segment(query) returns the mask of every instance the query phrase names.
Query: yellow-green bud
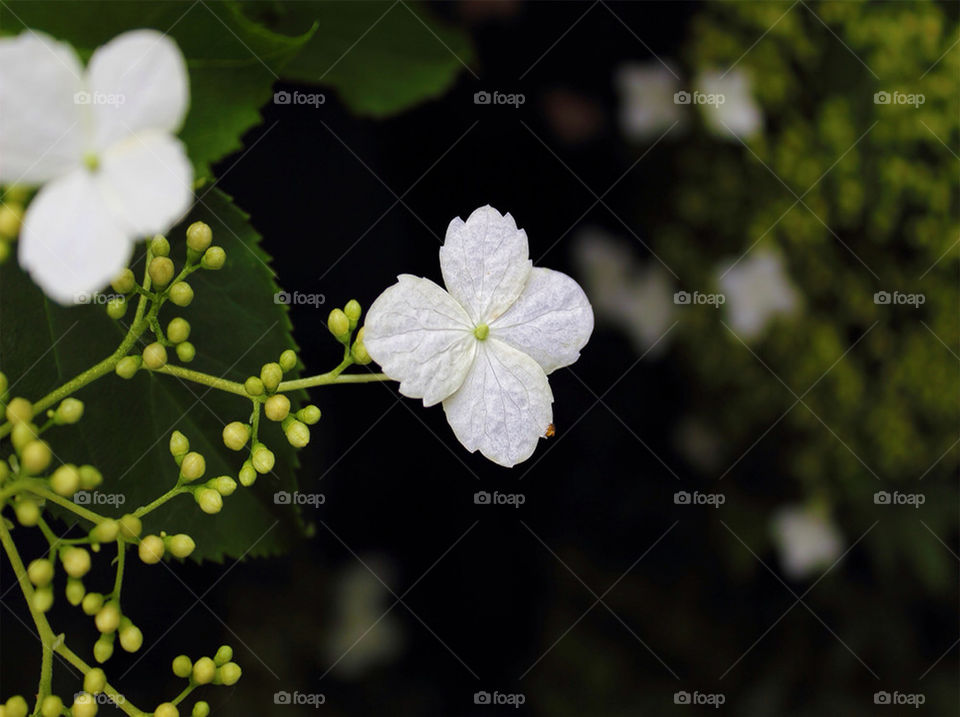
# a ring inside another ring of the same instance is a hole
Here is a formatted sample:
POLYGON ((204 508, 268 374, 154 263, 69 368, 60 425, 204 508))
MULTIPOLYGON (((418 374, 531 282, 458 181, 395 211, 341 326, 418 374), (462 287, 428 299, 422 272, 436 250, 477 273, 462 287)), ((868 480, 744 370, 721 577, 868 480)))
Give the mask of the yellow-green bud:
POLYGON ((60 554, 60 558, 66 572, 70 577, 79 578, 83 577, 90 570, 91 564, 91 560, 89 552, 82 548, 72 546, 67 548, 60 554))
POLYGON ((264 394, 264 385, 260 378, 252 376, 247 378, 244 384, 244 389, 249 396, 258 396, 264 394))
POLYGON ((187 247, 197 252, 203 252, 212 244, 212 230, 207 224, 201 221, 198 221, 191 224, 187 229, 186 233, 187 247))
POLYGON ((80 477, 78 469, 74 466, 69 464, 65 464, 58 467, 53 473, 50 479, 50 485, 53 491, 62 496, 67 497, 71 497, 79 490, 80 484, 80 477))
POLYGON ((172 260, 165 256, 157 256, 152 259, 148 267, 148 273, 155 287, 162 288, 168 284, 174 278, 175 272, 175 268, 172 260))
POLYGON ((213 660, 208 657, 200 657, 193 666, 192 677, 194 682, 201 685, 212 682, 216 673, 216 666, 213 660))
POLYGON ((175 657, 172 663, 172 670, 175 675, 180 678, 186 678, 190 676, 192 672, 193 666, 192 662, 187 655, 180 655, 175 657))
POLYGON ((250 425, 235 421, 226 425, 223 430, 222 436, 225 446, 232 450, 237 451, 241 450, 246 444, 250 437, 251 433, 250 425))
POLYGON ((27 443, 24 447, 21 456, 21 467, 26 473, 35 475, 44 471, 50 464, 52 456, 51 450, 49 446, 45 441, 39 440, 34 440, 27 443))
POLYGON ((161 561, 164 553, 165 548, 163 540, 160 536, 154 535, 147 535, 141 541, 138 547, 138 554, 141 561, 146 564, 155 564, 161 561))
POLYGON ((303 423, 297 420, 293 420, 285 425, 284 429, 285 435, 290 445, 296 448, 303 448, 310 442, 310 432, 308 427, 303 423))
POLYGON ((194 704, 191 714, 191 717, 209 717, 210 713, 210 705, 205 701, 199 701, 194 704))
POLYGON ((191 481, 199 479, 205 472, 205 460, 203 456, 196 452, 190 452, 184 456, 180 466, 182 478, 187 481, 191 481))
POLYGON ((28 422, 33 418, 33 410, 32 405, 29 400, 21 397, 17 397, 10 400, 7 405, 5 411, 6 419, 13 424, 28 422))
POLYGON ((168 257, 170 250, 170 245, 168 240, 161 235, 155 235, 149 244, 149 249, 155 257, 168 257))
POLYGON ((71 710, 71 717, 93 717, 97 714, 98 706, 94 697, 90 694, 81 692, 76 694, 71 710))
POLYGON ((167 327, 167 338, 175 344, 181 343, 189 338, 191 328, 189 322, 181 317, 176 317, 170 321, 167 327))
POLYGON ((139 518, 131 514, 126 514, 119 519, 120 531, 122 536, 128 540, 134 539, 140 535, 142 531, 142 523, 139 518))
POLYGON ((16 517, 19 523, 25 527, 31 527, 36 525, 39 521, 41 511, 37 503, 31 499, 21 499, 14 504, 14 509, 16 517))
POLYGON ((201 265, 204 269, 213 270, 218 270, 224 266, 226 259, 226 253, 223 248, 216 246, 212 246, 205 251, 201 260, 201 265))
POLYGON ((288 372, 295 368, 297 361, 297 354, 291 349, 287 349, 281 353, 278 362, 284 372, 288 372))
POLYGON ((343 310, 336 308, 331 311, 329 315, 327 324, 330 331, 337 340, 344 342, 349 335, 350 331, 350 322, 343 310))
POLYGON ((54 596, 52 586, 47 586, 38 588, 34 591, 32 604, 35 609, 40 612, 45 612, 49 611, 53 604, 54 600, 54 596))
POLYGON ((180 533, 165 538, 166 547, 173 556, 180 559, 188 558, 196 548, 195 541, 189 535, 180 533))
POLYGON ((176 345, 175 351, 180 361, 184 363, 189 363, 196 357, 196 348, 190 341, 185 341, 176 345))
POLYGON ((82 580, 74 578, 68 578, 65 590, 65 594, 68 601, 72 606, 76 606, 80 605, 86 593, 82 580))
POLYGON ((143 643, 143 635, 141 630, 131 623, 122 625, 118 633, 119 640, 122 648, 127 652, 131 653, 136 652, 140 649, 143 643))
POLYGON ((351 355, 354 361, 359 365, 366 365, 373 361, 366 348, 363 340, 365 327, 361 327, 357 334, 356 339, 351 349, 351 355))
POLYGON ((246 460, 243 464, 238 474, 239 482, 245 487, 249 487, 254 484, 258 475, 250 460, 246 460))
POLYGON ((139 369, 142 363, 142 358, 139 356, 128 356, 121 359, 115 367, 115 371, 118 376, 125 379, 131 379, 139 369))
POLYGON ((103 670, 99 668, 93 668, 84 676, 83 685, 84 690, 92 694, 97 694, 103 691, 106 685, 106 676, 103 670))
POLYGON ((63 400, 58 407, 54 415, 54 419, 59 424, 73 424, 79 421, 83 415, 84 411, 84 405, 82 401, 71 397, 63 400))
POLYGON ((204 487, 195 492, 195 500, 202 511, 208 514, 215 514, 221 511, 223 506, 223 500, 221 494, 217 491, 213 489, 204 487))
POLYGON ((169 702, 165 702, 157 706, 153 714, 156 717, 179 717, 179 711, 176 705, 169 702))
POLYGON ((42 700, 40 713, 41 717, 61 717, 63 710, 63 703, 60 697, 53 695, 48 695, 42 700))
POLYGON ((26 700, 19 694, 8 699, 4 705, 5 711, 3 717, 27 717, 29 710, 26 700))
POLYGON ((167 362, 167 353, 165 347, 158 342, 154 342, 143 349, 142 353, 143 365, 152 370, 156 370, 162 368, 167 362))
POLYGON ((182 458, 188 453, 190 444, 189 440, 181 431, 175 430, 171 435, 169 442, 169 450, 172 456, 177 460, 178 464, 182 462, 182 458))
POLYGON ((120 525, 118 521, 109 518, 98 524, 90 531, 89 536, 94 543, 105 543, 115 541, 120 531, 120 525))
POLYGON ((20 453, 28 443, 37 438, 39 432, 37 428, 33 423, 27 422, 15 424, 11 433, 11 441, 16 451, 20 453))
POLYGON ((103 595, 99 593, 90 592, 85 595, 81 603, 81 610, 87 615, 91 616, 96 615, 103 606, 104 602, 103 595))
POLYGON ((104 634, 95 642, 93 650, 94 656, 97 662, 101 664, 110 659, 114 651, 114 642, 115 636, 113 632, 104 634))
POLYGON ((101 485, 103 480, 101 472, 93 466, 88 464, 83 464, 78 470, 80 477, 80 488, 84 490, 91 490, 101 485))
POLYGON ((236 491, 237 485, 236 481, 232 477, 224 475, 217 478, 213 479, 211 487, 223 496, 226 497, 231 495, 236 491))
POLYGON ((256 471, 261 474, 265 474, 269 472, 273 469, 275 461, 275 456, 264 444, 258 444, 253 450, 251 456, 251 462, 256 471))
POLYGON ((221 645, 218 649, 213 659, 216 666, 221 667, 233 659, 233 649, 228 645, 221 645))
POLYGON ((362 309, 360 304, 355 300, 349 300, 344 308, 344 312, 349 320, 351 330, 356 327, 362 314, 362 309))
POLYGON ((117 320, 121 319, 125 315, 127 308, 127 300, 123 297, 116 297, 109 300, 106 305, 106 311, 108 316, 112 319, 117 320))
POLYGON ((267 399, 264 405, 264 414, 269 420, 277 422, 281 421, 288 415, 290 408, 290 401, 284 394, 276 394, 267 399))
POLYGON ((23 209, 20 205, 11 202, 7 202, 0 205, 0 236, 8 238, 15 237, 19 232, 22 221, 23 209))
POLYGON ((133 291, 137 283, 134 273, 128 268, 122 271, 111 283, 113 290, 120 294, 127 294, 133 291))
POLYGON ((307 405, 297 412, 296 416, 299 420, 308 425, 314 425, 321 419, 321 411, 316 405, 307 405))
POLYGON ((116 631, 119 626, 121 617, 117 601, 111 601, 103 606, 97 613, 95 617, 95 624, 98 630, 102 633, 111 633, 116 631))
POLYGON ((242 674, 240 666, 233 662, 229 662, 218 669, 218 677, 222 684, 226 686, 232 686, 238 682, 242 674))
POLYGON ((282 380, 283 371, 279 364, 275 362, 271 362, 263 365, 260 374, 260 378, 266 391, 270 393, 274 392, 282 380))
POLYGON ((194 292, 191 286, 186 281, 178 281, 171 286, 168 295, 171 302, 176 305, 182 307, 188 306, 193 300, 194 296, 194 292))
POLYGON ((53 580, 54 574, 54 566, 51 560, 42 558, 31 561, 27 570, 28 577, 31 583, 39 588, 47 585, 53 580))

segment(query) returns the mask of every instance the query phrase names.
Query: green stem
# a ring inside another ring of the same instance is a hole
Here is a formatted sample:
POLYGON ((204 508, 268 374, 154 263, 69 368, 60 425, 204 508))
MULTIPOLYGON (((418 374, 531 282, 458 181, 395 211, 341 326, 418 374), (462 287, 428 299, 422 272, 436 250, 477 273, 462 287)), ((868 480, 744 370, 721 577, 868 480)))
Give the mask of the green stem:
POLYGON ((176 486, 146 505, 142 506, 134 511, 133 516, 140 518, 165 503, 172 498, 180 494, 189 492, 188 488, 180 486, 176 486))
MULTIPOLYGON (((104 687, 103 692, 109 696, 118 708, 126 714, 132 717, 148 717, 149 713, 144 712, 136 707, 131 703, 120 693, 108 683, 104 687)), ((93 669, 83 660, 71 650, 61 641, 54 649, 56 653, 61 656, 85 675, 93 669)))
POLYGON ((58 505, 95 524, 98 524, 108 519, 73 502, 46 488, 41 485, 29 484, 24 487, 32 493, 58 505))
POLYGON ((126 543, 123 538, 117 538, 117 544, 118 548, 117 567, 114 589, 112 595, 113 599, 120 601, 125 562, 126 543))
POLYGON ((172 700, 172 704, 176 706, 180 704, 197 686, 197 685, 191 682, 188 686, 184 688, 178 696, 172 700))
POLYGON ((246 397, 248 395, 245 390, 243 384, 178 366, 168 364, 159 369, 155 369, 154 372, 170 375, 212 387, 227 392, 246 397))
POLYGON ((280 392, 291 391, 318 386, 342 384, 353 384, 388 381, 393 380, 385 374, 381 373, 349 374, 342 375, 332 371, 325 374, 304 378, 281 382, 278 388, 280 392))

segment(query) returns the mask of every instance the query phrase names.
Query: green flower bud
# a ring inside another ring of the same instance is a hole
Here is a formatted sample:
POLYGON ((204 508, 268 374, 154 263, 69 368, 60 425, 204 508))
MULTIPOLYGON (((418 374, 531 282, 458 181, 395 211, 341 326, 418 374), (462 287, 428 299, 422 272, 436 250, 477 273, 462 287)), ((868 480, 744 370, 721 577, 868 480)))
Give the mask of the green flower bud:
POLYGON ((241 450, 246 444, 252 432, 249 425, 236 421, 230 423, 223 428, 222 436, 225 446, 232 450, 237 451, 241 450))
POLYGON ((297 361, 297 355, 292 349, 288 349, 283 351, 278 360, 278 362, 284 372, 288 372, 295 368, 297 361))
POLYGON ((92 694, 97 694, 103 691, 107 682, 105 672, 100 668, 93 668, 84 676, 83 685, 84 690, 92 694))
POLYGON ((168 297, 173 304, 181 307, 185 307, 192 303, 194 296, 194 292, 191 286, 186 281, 178 281, 171 286, 168 293, 168 297))
POLYGON ((80 484, 80 475, 78 469, 72 465, 66 464, 58 467, 51 476, 50 481, 50 485, 53 491, 62 496, 67 497, 71 497, 79 490, 80 484))
POLYGON ((176 706, 169 702, 165 702, 157 706, 153 714, 156 717, 179 717, 179 711, 176 706))
POLYGON ((60 697, 53 695, 49 695, 42 700, 40 713, 41 717, 61 717, 63 710, 63 703, 60 697))
POLYGON ((143 365, 152 370, 157 370, 163 367, 167 362, 167 353, 165 347, 158 342, 154 342, 145 347, 142 352, 143 365))
POLYGON ((249 396, 258 396, 264 394, 264 385, 260 378, 252 376, 247 378, 244 384, 244 389, 249 396))
POLYGON ((310 432, 308 427, 300 421, 295 420, 286 424, 284 428, 285 435, 290 445, 296 448, 303 448, 310 442, 310 432))
POLYGON ((112 319, 117 320, 121 319, 125 315, 127 308, 127 300, 123 297, 116 297, 111 299, 107 302, 106 309, 107 315, 112 319))
POLYGON ((83 577, 90 570, 91 564, 91 559, 88 551, 79 547, 72 546, 63 550, 60 555, 60 559, 65 571, 70 577, 79 578, 83 577))
POLYGON ((203 252, 212 244, 212 230, 207 224, 201 221, 191 223, 186 232, 187 247, 197 252, 203 252))
POLYGON ((216 673, 216 666, 213 660, 208 657, 200 657, 193 666, 192 675, 193 681, 199 685, 208 684, 213 681, 216 673))
POLYGON ((17 453, 22 453, 23 449, 28 443, 37 438, 38 434, 38 429, 33 423, 27 422, 15 424, 11 433, 11 441, 17 453))
POLYGON ((34 475, 41 473, 48 467, 51 461, 52 455, 51 449, 45 441, 39 440, 34 440, 27 443, 24 447, 21 456, 21 467, 26 473, 34 475))
POLYGON ((33 418, 33 410, 32 405, 29 400, 21 397, 17 397, 10 400, 7 405, 5 411, 6 419, 13 424, 28 422, 33 418))
POLYGON ((281 421, 288 415, 290 408, 290 400, 284 395, 280 394, 276 394, 267 399, 264 405, 264 414, 269 420, 277 422, 281 421))
POLYGON ((155 235, 149 244, 149 249, 155 257, 168 257, 170 250, 170 245, 168 240, 161 235, 155 235))
POLYGON ((364 331, 365 327, 362 327, 358 333, 351 350, 351 355, 355 363, 359 365, 368 365, 372 360, 365 346, 363 339, 364 331))
POLYGON ((68 578, 65 590, 65 595, 69 603, 75 607, 80 605, 86 593, 82 580, 75 578, 68 578))
POLYGON ((193 481, 198 479, 203 476, 206 467, 204 458, 200 453, 194 452, 189 452, 183 458, 180 466, 181 470, 181 477, 186 481, 193 481))
POLYGON ((128 540, 137 538, 142 533, 142 523, 140 519, 132 514, 126 514, 119 519, 120 530, 122 537, 128 540))
POLYGON ((128 356, 121 359, 117 364, 115 368, 115 373, 120 377, 126 379, 131 379, 139 369, 142 363, 142 358, 139 356, 128 356))
POLYGON ((253 450, 251 456, 251 462, 256 471, 261 474, 269 473, 273 469, 275 462, 275 456, 264 444, 258 444, 253 450))
POLYGON ((321 411, 316 405, 308 405, 300 409, 296 414, 296 416, 299 420, 308 425, 314 425, 321 419, 321 411))
POLYGON ((52 580, 54 576, 54 566, 51 560, 42 558, 31 561, 27 569, 28 578, 34 586, 41 587, 48 585, 52 580))
POLYGON ((209 717, 210 713, 210 705, 205 701, 199 701, 194 704, 191 714, 191 717, 209 717))
POLYGON ((9 381, 7 377, 4 373, 0 372, 0 396, 6 393, 9 387, 9 381))
POLYGON ((196 547, 196 543, 189 535, 181 533, 165 538, 166 547, 173 556, 180 559, 184 559, 190 556, 196 547))
POLYGON ((214 479, 212 481, 214 485, 209 486, 225 497, 232 495, 236 491, 237 485, 236 481, 232 477, 224 475, 214 479))
POLYGON ((192 662, 187 655, 179 655, 172 661, 172 670, 175 675, 180 678, 186 678, 190 676, 192 672, 193 666, 192 662))
POLYGON ((233 662, 229 662, 218 669, 218 674, 219 680, 226 686, 232 686, 238 682, 242 674, 240 666, 233 662))
POLYGON ((14 509, 16 517, 19 523, 25 527, 31 527, 38 524, 41 512, 37 503, 31 499, 21 499, 14 504, 14 509))
POLYGON ((94 697, 90 694, 81 692, 76 695, 71 710, 72 717, 93 717, 97 714, 98 706, 94 697))
POLYGON ((243 464, 238 474, 239 482, 245 487, 249 487, 254 484, 258 475, 250 460, 246 460, 243 464))
POLYGON ((220 667, 231 661, 233 658, 233 649, 228 645, 222 645, 217 651, 213 659, 216 666, 220 667))
POLYGON ((169 450, 171 454, 177 461, 179 466, 182 462, 182 460, 189 450, 190 443, 188 438, 179 430, 175 430, 171 435, 169 442, 169 450))
POLYGON ((350 322, 344 311, 338 308, 332 310, 329 315, 327 324, 329 329, 332 334, 339 342, 344 342, 350 334, 350 322))
POLYGON ((80 488, 84 490, 91 490, 102 484, 102 475, 98 469, 93 466, 88 464, 83 464, 78 470, 80 477, 80 488))
POLYGON ((180 361, 184 363, 189 363, 196 357, 196 348, 190 341, 185 341, 176 345, 175 351, 180 361))
POLYGON ((111 283, 113 290, 120 294, 128 294, 134 290, 137 283, 134 273, 128 268, 122 271, 111 283))
POLYGON ((103 634, 95 643, 93 650, 95 659, 98 663, 103 664, 112 657, 114 650, 114 633, 103 634))
POLYGON ((81 610, 87 615, 92 616, 98 613, 103 606, 104 600, 102 593, 89 592, 84 597, 81 603, 81 610))
POLYGON ((0 205, 0 236, 12 238, 16 236, 19 232, 22 221, 23 211, 23 207, 15 202, 8 201, 0 205))
POLYGON ((167 328, 167 338, 175 344, 181 343, 189 338, 191 328, 189 322, 179 316, 170 321, 167 328))
POLYGON ((29 710, 26 700, 19 694, 8 699, 4 705, 5 711, 3 717, 27 717, 29 710))
POLYGON ((351 330, 355 329, 358 323, 362 313, 361 305, 355 300, 349 300, 344 308, 344 313, 349 320, 351 330))
POLYGON ((143 641, 143 635, 141 630, 131 623, 120 627, 118 634, 120 643, 122 648, 127 652, 132 653, 136 652, 142 647, 143 641))
POLYGON ((260 377, 264 387, 267 392, 271 393, 275 391, 282 379, 283 371, 278 363, 273 362, 262 365, 260 377))
POLYGON ((54 596, 52 586, 47 586, 38 588, 34 591, 32 603, 34 609, 40 612, 47 612, 52 607, 54 600, 54 596))
POLYGON ((74 398, 65 398, 59 405, 54 415, 55 421, 61 425, 77 423, 83 415, 84 409, 84 405, 82 401, 74 398))
POLYGON ((108 518, 98 524, 90 531, 89 536, 94 543, 106 543, 116 540, 120 530, 120 525, 118 521, 113 519, 108 518))
POLYGON ((148 273, 153 283, 156 288, 162 288, 168 284, 174 277, 175 273, 175 268, 172 260, 165 256, 157 256, 152 259, 148 267, 148 273))
POLYGON ((146 564, 155 564, 161 561, 165 550, 163 539, 156 535, 147 535, 141 541, 138 547, 138 554, 141 561, 146 564))
POLYGON ((196 491, 194 495, 197 503, 201 510, 208 514, 215 514, 221 511, 223 506, 223 499, 219 492, 213 489, 204 487, 196 491))
POLYGON ((226 259, 226 253, 223 248, 216 246, 212 246, 204 252, 201 261, 201 265, 204 269, 213 270, 218 270, 224 266, 226 259))
POLYGON ((102 633, 112 633, 116 631, 119 626, 121 617, 118 603, 114 600, 104 605, 97 613, 95 617, 95 624, 98 630, 102 633))

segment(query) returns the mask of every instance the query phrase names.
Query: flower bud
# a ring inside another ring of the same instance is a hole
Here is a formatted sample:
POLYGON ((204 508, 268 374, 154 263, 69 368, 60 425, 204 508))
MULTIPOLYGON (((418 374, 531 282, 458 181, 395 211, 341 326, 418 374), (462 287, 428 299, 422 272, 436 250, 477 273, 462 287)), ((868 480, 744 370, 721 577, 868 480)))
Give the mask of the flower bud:
POLYGON ((321 419, 321 411, 316 405, 308 405, 300 409, 296 414, 296 416, 299 420, 308 425, 314 425, 321 419))
POLYGON ((122 271, 111 283, 113 290, 120 294, 128 294, 134 290, 137 283, 134 273, 128 268, 122 271))
POLYGON ((179 466, 182 462, 183 458, 189 450, 190 443, 188 438, 179 430, 175 430, 171 435, 169 442, 169 450, 171 454, 177 462, 179 466))
POLYGON ((179 655, 172 661, 172 670, 175 675, 180 678, 186 678, 190 676, 192 672, 193 666, 192 662, 187 655, 179 655))
POLYGON ((165 550, 163 539, 156 535, 147 535, 141 541, 138 547, 138 554, 141 561, 146 564, 155 564, 161 561, 165 550))
POLYGON ((91 564, 91 559, 88 551, 79 547, 72 546, 65 549, 61 552, 60 557, 62 563, 65 571, 70 577, 79 578, 83 577, 90 570, 91 564))
POLYGON ((61 717, 63 710, 63 703, 60 697, 53 695, 48 695, 43 700, 41 704, 40 717, 61 717))
POLYGON ((226 425, 223 430, 222 436, 225 446, 234 451, 239 451, 245 446, 251 435, 251 430, 248 425, 238 421, 234 421, 226 425))
POLYGON ((65 590, 65 595, 69 603, 75 607, 81 604, 82 601, 85 596, 85 587, 81 579, 74 578, 68 578, 65 590))
POLYGON ((104 602, 103 594, 93 592, 89 592, 83 597, 81 604, 82 611, 87 615, 91 616, 96 615, 103 606, 104 602))
POLYGON ((91 490, 102 484, 102 475, 96 467, 88 464, 83 464, 78 470, 80 477, 80 488, 83 490, 91 490))
POLYGON ((8 699, 4 705, 5 711, 3 717, 27 717, 29 710, 26 700, 19 694, 8 699))
POLYGON ((17 453, 21 453, 27 444, 38 437, 39 433, 38 429, 33 423, 27 422, 15 424, 11 432, 11 441, 17 453))
POLYGON ((54 417, 55 421, 61 425, 77 423, 83 415, 84 409, 84 405, 82 401, 74 398, 66 398, 60 404, 56 410, 54 417))
POLYGON ((95 623, 98 630, 102 633, 112 633, 116 631, 119 626, 121 616, 118 603, 114 600, 104 605, 97 613, 95 617, 95 623))
POLYGON ((168 297, 173 304, 182 307, 188 306, 193 300, 194 296, 194 292, 191 286, 186 281, 178 281, 171 286, 168 293, 168 297))
POLYGON ((270 393, 275 391, 282 379, 283 371, 278 363, 272 362, 263 365, 261 369, 260 378, 266 391, 270 393))
POLYGON ((119 519, 120 532, 123 538, 129 540, 137 538, 142 533, 142 523, 140 519, 132 514, 126 514, 119 519))
POLYGON ((0 372, 0 398, 5 394, 9 387, 9 381, 7 377, 4 373, 0 372))
POLYGON ((39 440, 34 440, 27 443, 24 447, 21 456, 21 466, 24 471, 29 474, 36 475, 43 472, 49 465, 51 461, 52 455, 51 449, 45 441, 39 440))
POLYGON ((281 421, 288 415, 290 408, 290 401, 284 394, 275 394, 266 400, 264 407, 264 414, 269 420, 277 422, 281 421))
POLYGON ((51 560, 42 558, 31 561, 27 569, 27 574, 30 581, 35 587, 42 587, 47 585, 53 580, 54 574, 54 566, 51 560))
POLYGON ((206 467, 204 458, 200 453, 194 452, 189 452, 184 456, 180 466, 182 479, 186 481, 193 481, 198 479, 203 476, 206 467))
POLYGON ((221 667, 233 659, 233 649, 228 645, 222 645, 217 651, 213 659, 216 666, 221 667))
POLYGON ((80 477, 78 469, 72 465, 66 464, 60 466, 55 470, 50 479, 50 485, 53 491, 62 496, 70 498, 79 490, 80 484, 80 477))
POLYGON ((184 363, 189 363, 196 357, 196 348, 190 341, 184 341, 184 342, 177 344, 175 350, 179 360, 184 363))
POLYGON ((221 494, 217 491, 213 489, 204 487, 196 491, 194 495, 197 503, 201 510, 208 514, 215 514, 221 511, 223 506, 223 500, 221 494))
POLYGON ((127 620, 127 624, 122 624, 118 633, 120 644, 124 651, 131 653, 137 652, 142 647, 143 641, 143 635, 140 629, 127 620))
POLYGON ((193 666, 192 675, 193 681, 200 685, 207 684, 213 681, 216 673, 216 665, 212 659, 208 657, 200 657, 193 666))
POLYGON ((348 301, 344 308, 344 313, 349 320, 351 330, 355 329, 362 314, 362 308, 358 301, 351 299, 353 300, 348 301))
POLYGON ((256 471, 261 474, 269 473, 273 469, 275 462, 275 456, 264 444, 258 444, 253 450, 251 456, 251 462, 256 471))
POLYGON ((48 585, 35 590, 33 596, 32 604, 35 609, 40 612, 45 612, 49 611, 53 604, 54 600, 53 587, 48 585))
POLYGON ((114 650, 114 633, 108 633, 103 635, 95 642, 93 650, 94 656, 97 662, 102 664, 112 657, 114 650))
POLYGON ((226 497, 231 495, 236 491, 237 485, 236 481, 232 477, 224 475, 217 478, 213 479, 213 485, 210 487, 217 491, 222 496, 226 497))
POLYGON ((218 677, 222 684, 226 686, 231 686, 237 683, 242 675, 242 671, 239 665, 233 662, 229 662, 218 669, 218 677))
POLYGON ((23 207, 13 202, 4 202, 0 207, 0 237, 8 238, 12 238, 18 235, 22 221, 23 207))
POLYGON ((198 221, 191 224, 186 231, 186 239, 188 248, 198 252, 203 252, 212 244, 212 230, 207 224, 201 221, 198 221))
POLYGON ((224 266, 226 259, 226 254, 223 248, 216 246, 212 246, 204 252, 201 261, 201 265, 204 269, 213 270, 218 270, 224 266))
POLYGON ((191 717, 209 717, 210 713, 210 705, 205 701, 199 701, 194 704, 191 714, 191 717))
POLYGON ((238 474, 239 482, 245 487, 249 487, 254 484, 258 475, 250 460, 246 460, 243 464, 238 474))
POLYGON ((170 321, 167 327, 167 337, 172 343, 177 344, 186 341, 189 337, 191 327, 189 323, 181 317, 176 317, 170 321))
POLYGON ((252 376, 247 378, 244 384, 244 388, 247 394, 252 397, 262 395, 264 392, 264 385, 260 378, 252 376))
POLYGON ((142 352, 143 365, 152 370, 157 370, 163 367, 167 362, 167 353, 165 347, 158 342, 154 342, 145 347, 142 352))
POLYGON ((285 435, 290 445, 296 448, 303 448, 310 442, 310 432, 308 427, 303 423, 297 420, 294 420, 284 425, 284 429, 285 435))
POLYGON ((127 308, 127 300, 123 297, 116 297, 109 300, 106 305, 106 311, 108 316, 112 319, 117 320, 121 319, 125 315, 127 308))
POLYGON ((153 283, 156 288, 163 288, 174 278, 175 272, 175 268, 173 263, 167 256, 159 256, 152 259, 148 267, 148 273, 153 283))
POLYGON ((363 340, 365 327, 361 327, 357 335, 351 350, 351 355, 354 361, 359 365, 368 365, 372 360, 366 348, 363 340))
POLYGON ((32 404, 26 399, 21 397, 17 397, 10 400, 7 405, 5 411, 6 419, 13 424, 28 422, 33 418, 33 411, 32 404))
POLYGON ((85 692, 81 692, 75 695, 74 702, 71 708, 71 717, 93 717, 97 714, 98 708, 97 702, 93 696, 85 692))
POLYGON ((329 315, 327 324, 330 332, 339 342, 344 342, 350 334, 350 322, 344 311, 338 308, 332 310, 329 315))
POLYGON ((179 717, 179 711, 177 707, 168 701, 157 706, 153 714, 154 717, 179 717))
POLYGON ((139 369, 142 363, 142 358, 139 356, 128 356, 121 359, 117 364, 115 368, 115 373, 120 377, 126 379, 131 379, 139 369))
POLYGON ((292 349, 288 349, 283 351, 278 360, 278 362, 284 372, 288 372, 295 368, 297 361, 297 355, 292 349))
POLYGON ((101 668, 93 668, 84 676, 83 685, 84 690, 92 694, 97 694, 103 691, 106 685, 106 676, 104 672, 101 668))
POLYGON ((154 236, 149 243, 149 249, 155 257, 168 257, 170 250, 170 245, 168 240, 160 234, 154 236))
POLYGON ((116 540, 120 530, 120 524, 116 520, 108 518, 98 524, 90 531, 89 536, 94 543, 106 543, 116 540))
POLYGON ((177 558, 182 559, 188 558, 196 548, 196 544, 192 537, 186 534, 181 533, 165 538, 165 543, 167 548, 172 555, 177 558))
POLYGON ((19 523, 25 527, 31 527, 36 525, 39 521, 41 510, 34 500, 28 498, 24 498, 14 503, 14 509, 16 517, 19 523))

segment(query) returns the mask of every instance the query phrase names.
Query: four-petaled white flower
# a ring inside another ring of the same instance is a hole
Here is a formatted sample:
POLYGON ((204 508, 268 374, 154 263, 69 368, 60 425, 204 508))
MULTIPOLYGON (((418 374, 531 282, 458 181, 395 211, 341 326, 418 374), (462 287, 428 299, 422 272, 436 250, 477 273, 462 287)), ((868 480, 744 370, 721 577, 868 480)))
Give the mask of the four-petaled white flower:
POLYGON ((456 217, 448 226, 444 245, 440 250, 440 265, 447 291, 428 279, 404 274, 373 303, 366 318, 364 342, 369 353, 389 377, 400 381, 400 392, 429 406, 442 401, 447 419, 460 442, 471 452, 478 450, 491 461, 509 467, 529 458, 552 422, 552 394, 547 378, 548 373, 575 362, 593 330, 593 311, 585 294, 575 280, 560 272, 531 266, 526 233, 517 227, 513 217, 488 206, 475 210, 465 222, 456 217))
POLYGON ((749 340, 758 338, 777 315, 789 315, 796 311, 800 304, 798 293, 790 279, 780 255, 769 250, 759 249, 746 258, 732 264, 722 271, 718 268, 718 282, 726 300, 727 314, 734 330, 743 338, 749 340))
POLYGON ((709 130, 718 137, 725 139, 732 139, 731 134, 742 139, 747 139, 759 133, 763 128, 763 115, 760 107, 752 95, 752 84, 748 75, 738 69, 724 74, 714 71, 706 71, 699 73, 693 84, 699 92, 723 99, 715 104, 698 104, 709 130))
POLYGON ((72 47, 32 31, 0 42, 0 184, 44 185, 30 205, 23 221, 18 260, 50 297, 67 305, 107 284, 129 261, 135 240, 167 231, 188 208, 192 199, 192 168, 181 143, 173 135, 184 119, 189 99, 187 71, 182 54, 172 40, 153 30, 137 30, 120 35, 94 52, 85 70, 72 47))

